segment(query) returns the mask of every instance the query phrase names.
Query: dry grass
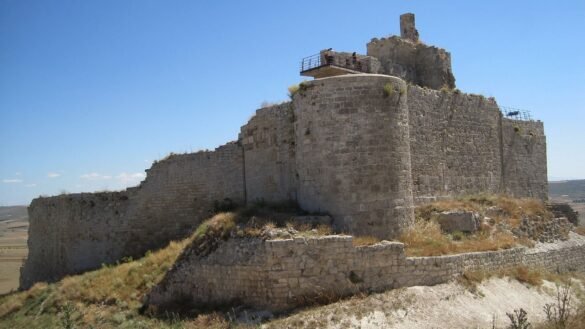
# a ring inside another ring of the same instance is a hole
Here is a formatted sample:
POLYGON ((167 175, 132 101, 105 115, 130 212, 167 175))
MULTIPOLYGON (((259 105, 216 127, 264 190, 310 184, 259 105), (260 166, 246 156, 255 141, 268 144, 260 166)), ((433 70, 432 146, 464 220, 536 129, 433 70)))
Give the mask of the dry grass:
POLYGON ((185 247, 207 237, 222 237, 235 227, 235 213, 222 213, 201 224, 191 237, 180 241, 173 241, 166 248, 153 252, 149 252, 141 259, 113 266, 105 266, 101 269, 80 275, 67 277, 55 284, 38 283, 27 291, 11 294, 0 298, 0 322, 11 327, 26 327, 61 328, 61 317, 65 308, 72 308, 72 318, 78 327, 113 328, 121 327, 142 328, 224 328, 233 327, 221 313, 202 314, 187 321, 178 318, 162 319, 151 318, 138 314, 143 296, 160 281, 182 252, 185 247))
POLYGON ((513 228, 518 227, 523 217, 539 216, 545 219, 550 219, 553 215, 540 200, 529 198, 515 198, 503 195, 474 195, 458 198, 438 201, 416 208, 416 217, 420 219, 431 220, 437 212, 453 210, 473 211, 485 215, 489 207, 494 207, 501 210, 501 214, 492 215, 498 223, 504 221, 513 228))
POLYGON ((300 85, 298 84, 294 85, 292 85, 288 87, 288 95, 291 99, 298 93, 300 89, 300 85))
MULTIPOLYGON (((242 214, 229 212, 217 214, 200 225, 190 237, 181 241, 171 242, 167 247, 157 251, 149 252, 141 259, 111 266, 105 266, 101 269, 80 275, 67 277, 54 284, 39 283, 27 291, 15 293, 0 298, 0 327, 6 326, 12 328, 63 328, 61 321, 67 308, 76 327, 113 328, 240 328, 248 326, 231 322, 228 314, 219 313, 201 314, 193 316, 187 320, 172 314, 158 318, 151 317, 140 314, 143 298, 150 289, 159 283, 187 246, 192 246, 196 252, 204 253, 213 250, 213 246, 228 238, 233 232, 244 231, 247 236, 257 236, 261 234, 262 229, 277 227, 275 223, 270 221, 268 217, 242 223, 242 214)), ((326 235, 331 233, 331 226, 303 227, 296 223, 296 227, 311 230, 311 234, 326 235)))
POLYGON ((532 286, 538 287, 542 285, 544 280, 561 284, 565 284, 570 283, 572 279, 582 280, 582 274, 576 273, 568 273, 560 274, 547 270, 539 268, 531 268, 524 266, 518 266, 510 268, 493 271, 466 271, 459 277, 458 282, 474 291, 475 291, 478 284, 492 277, 507 277, 532 286))
POLYGON ((265 202, 260 200, 244 208, 236 209, 236 222, 238 230, 238 236, 245 236, 260 237, 265 231, 275 229, 285 229, 290 232, 297 231, 297 235, 309 237, 326 235, 330 235, 333 231, 331 225, 318 224, 314 222, 306 222, 296 217, 310 215, 301 209, 296 203, 288 201, 286 202, 265 202))
POLYGON ((316 229, 318 234, 319 235, 323 236, 332 234, 332 228, 330 225, 320 224, 322 225, 318 225, 316 229))
POLYGON ((287 222, 286 224, 286 228, 292 229, 296 230, 300 232, 306 232, 311 230, 313 226, 307 223, 291 222, 287 222))
POLYGON ((527 198, 518 199, 500 195, 475 195, 454 199, 442 200, 418 207, 415 209, 416 219, 414 226, 405 231, 398 239, 407 246, 406 250, 407 256, 433 256, 468 252, 489 251, 512 248, 521 245, 530 247, 534 245, 533 241, 527 238, 520 238, 515 236, 508 230, 519 227, 523 217, 537 216, 546 220, 553 216, 542 202, 538 200, 527 198), (438 213, 451 210, 471 211, 479 213, 481 218, 488 217, 492 218, 492 223, 482 222, 478 232, 468 235, 457 232, 450 234, 443 233, 435 220, 438 213))
MULTIPOLYGON (((159 282, 187 244, 191 242, 191 238, 178 242, 171 242, 168 247, 148 254, 142 259, 114 266, 110 266, 81 275, 67 277, 60 282, 53 284, 38 283, 27 291, 11 294, 0 299, 0 321, 12 323, 14 327, 42 327, 51 328, 57 326, 60 322, 60 315, 65 307, 72 306, 74 320, 83 327, 96 326, 107 328, 114 327, 116 323, 128 318, 137 318, 142 298, 155 284, 159 282)), ((144 318, 143 321, 151 322, 157 326, 165 327, 165 324, 153 319, 144 318)))
POLYGON ((371 236, 354 236, 352 242, 354 247, 365 246, 367 246, 375 244, 381 241, 381 240, 375 237, 371 236))
POLYGON ((576 310, 574 315, 570 317, 567 329, 580 329, 585 328, 585 304, 583 304, 576 310))
POLYGON ((6 296, 0 299, 0 319, 20 309, 24 304, 27 300, 36 298, 47 290, 48 286, 46 283, 37 283, 32 287, 28 290, 22 293, 18 293, 6 296))
POLYGON ((484 231, 474 235, 464 235, 458 238, 458 241, 454 241, 451 236, 442 232, 438 223, 419 219, 415 221, 414 225, 403 233, 398 239, 405 244, 407 256, 434 256, 469 252, 486 251, 491 251, 512 248, 521 242, 510 233, 506 232, 499 232, 489 233, 484 231))
POLYGON ((224 235, 225 233, 229 232, 235 228, 236 224, 236 214, 232 212, 227 212, 214 215, 212 218, 205 221, 201 224, 199 226, 193 234, 192 238, 196 239, 201 237, 205 235, 216 234, 224 235))

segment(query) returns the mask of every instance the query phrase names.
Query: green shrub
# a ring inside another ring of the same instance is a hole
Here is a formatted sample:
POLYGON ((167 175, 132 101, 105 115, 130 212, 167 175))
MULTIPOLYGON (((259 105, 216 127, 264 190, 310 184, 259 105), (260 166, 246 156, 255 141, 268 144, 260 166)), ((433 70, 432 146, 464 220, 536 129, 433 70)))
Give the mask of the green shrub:
POLYGON ((298 93, 300 89, 300 84, 296 84, 288 87, 288 95, 291 99, 295 96, 294 95, 298 93))
POLYGON ((461 241, 465 236, 465 234, 463 232, 459 231, 455 231, 451 233, 451 236, 454 241, 461 241))
POLYGON ((301 94, 309 89, 310 85, 310 84, 305 81, 302 82, 298 84, 289 86, 288 89, 288 95, 291 99, 297 94, 301 94))
POLYGON ((514 313, 506 313, 506 314, 510 320, 511 324, 506 328, 513 329, 527 329, 531 328, 531 324, 528 321, 527 313, 524 309, 520 308, 521 309, 516 309, 515 308, 514 313))
POLYGON ((440 90, 443 93, 447 93, 451 92, 451 90, 447 85, 443 85, 440 90))
POLYGON ((394 85, 391 83, 386 83, 383 88, 385 98, 386 97, 391 97, 394 95, 395 91, 394 85))

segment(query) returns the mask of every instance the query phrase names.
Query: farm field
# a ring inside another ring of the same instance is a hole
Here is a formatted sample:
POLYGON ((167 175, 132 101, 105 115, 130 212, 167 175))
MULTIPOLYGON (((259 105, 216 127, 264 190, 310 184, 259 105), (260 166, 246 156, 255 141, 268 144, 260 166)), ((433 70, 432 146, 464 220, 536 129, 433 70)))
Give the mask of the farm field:
POLYGON ((19 280, 20 267, 28 252, 27 247, 28 221, 28 217, 25 206, 15 206, 11 207, 0 207, 0 294, 4 294, 17 289, 19 280))

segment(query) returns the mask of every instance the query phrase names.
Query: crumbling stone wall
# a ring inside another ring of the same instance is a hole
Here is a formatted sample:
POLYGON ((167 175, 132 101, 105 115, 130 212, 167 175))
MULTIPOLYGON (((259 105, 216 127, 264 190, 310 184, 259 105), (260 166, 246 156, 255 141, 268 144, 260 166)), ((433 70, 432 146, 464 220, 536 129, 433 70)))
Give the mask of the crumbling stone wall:
POLYGON ((241 128, 240 138, 245 152, 244 159, 246 196, 248 201, 262 200, 273 202, 287 200, 296 200, 295 158, 294 114, 290 101, 281 104, 259 109, 246 125, 241 128))
POLYGON ((437 91, 408 85, 408 99, 413 186, 415 199, 420 202, 438 197, 478 193, 498 193, 501 189, 501 172, 502 162, 500 146, 500 113, 494 99, 487 99, 482 96, 465 94, 458 92, 437 91))
POLYGON ((187 235, 211 214, 215 202, 227 198, 242 204, 244 192, 242 148, 236 143, 230 143, 211 151, 174 155, 156 163, 147 172, 147 178, 138 187, 117 193, 76 194, 34 199, 29 208, 29 255, 21 272, 21 288, 27 288, 37 281, 55 281, 67 274, 73 274, 100 267, 104 263, 114 262, 125 256, 137 257, 150 250, 162 247, 171 240, 181 238, 187 235))
POLYGON ((124 251, 131 256, 140 255, 146 251, 159 248, 167 244, 169 240, 187 235, 203 221, 211 216, 215 201, 229 199, 236 203, 243 204, 244 189, 243 166, 243 154, 241 146, 235 142, 231 142, 212 151, 205 151, 194 153, 172 155, 162 161, 157 162, 148 170, 146 179, 139 186, 135 197, 130 198, 131 207, 128 219, 130 228, 128 242, 124 251))
POLYGON ((204 257, 197 256, 186 251, 180 262, 174 266, 160 284, 152 290, 148 298, 147 304, 162 306, 179 300, 184 303, 189 302, 208 306, 236 303, 258 308, 279 311, 289 309, 320 297, 347 296, 362 291, 376 292, 394 288, 418 285, 432 285, 447 282, 465 271, 484 270, 494 270, 521 265, 543 268, 553 271, 585 271, 585 237, 573 233, 568 241, 549 244, 540 244, 534 249, 520 248, 498 251, 469 253, 434 257, 405 257, 403 244, 384 241, 373 246, 353 247, 351 236, 330 236, 318 238, 299 238, 283 240, 239 239, 228 240, 213 253, 204 257))
POLYGON ((546 153, 546 140, 542 121, 526 121, 512 120, 504 118, 502 121, 502 141, 503 165, 503 179, 505 186, 504 191, 512 195, 533 197, 544 200, 548 198, 547 162, 546 153))
POLYGON ((455 88, 455 78, 452 72, 451 63, 451 54, 444 49, 433 46, 424 46, 419 44, 417 45, 416 62, 416 71, 417 79, 414 83, 420 86, 436 89, 446 88, 453 89, 455 88))
POLYGON ((114 262, 125 256, 123 250, 127 240, 128 222, 123 219, 127 216, 129 193, 125 192, 107 192, 103 193, 87 193, 57 196, 49 198, 40 198, 33 200, 29 208, 29 233, 28 246, 29 254, 25 264, 21 270, 20 283, 21 288, 27 288, 39 281, 55 281, 68 274, 81 272, 98 267, 103 263, 114 262))
POLYGON ((415 15, 412 13, 405 13, 400 16, 400 28, 401 38, 409 40, 415 43, 419 41, 419 34, 415 26, 415 15))
POLYGON ((450 53, 443 49, 416 42, 396 36, 387 38, 373 39, 367 45, 367 55, 377 58, 380 62, 381 66, 380 73, 386 74, 399 77, 413 84, 438 90, 444 87, 450 89, 455 88, 455 80, 451 66, 451 57, 450 53))
POLYGON ((416 69, 416 54, 417 52, 416 45, 408 41, 397 36, 391 36, 393 37, 379 39, 375 38, 371 40, 371 42, 367 44, 367 55, 377 58, 380 61, 381 67, 380 73, 398 77, 408 82, 413 83, 417 82, 416 69))
POLYGON ((394 77, 379 75, 355 74, 321 79, 303 83, 303 88, 294 97, 296 148, 296 167, 298 174, 298 202, 304 210, 318 212, 328 212, 334 217, 334 223, 338 229, 360 235, 370 235, 385 238, 395 237, 413 221, 413 210, 407 101, 407 87, 403 80, 394 77))

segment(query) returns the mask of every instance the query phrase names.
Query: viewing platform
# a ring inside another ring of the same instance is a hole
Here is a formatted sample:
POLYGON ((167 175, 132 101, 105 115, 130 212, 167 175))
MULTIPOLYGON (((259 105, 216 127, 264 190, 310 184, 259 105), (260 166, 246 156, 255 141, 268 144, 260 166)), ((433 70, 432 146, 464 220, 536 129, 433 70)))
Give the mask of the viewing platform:
POLYGON ((303 58, 300 67, 300 75, 312 77, 317 79, 320 78, 350 74, 369 73, 378 73, 380 66, 379 61, 374 57, 345 52, 336 52, 329 49, 323 50, 319 53, 303 58))

